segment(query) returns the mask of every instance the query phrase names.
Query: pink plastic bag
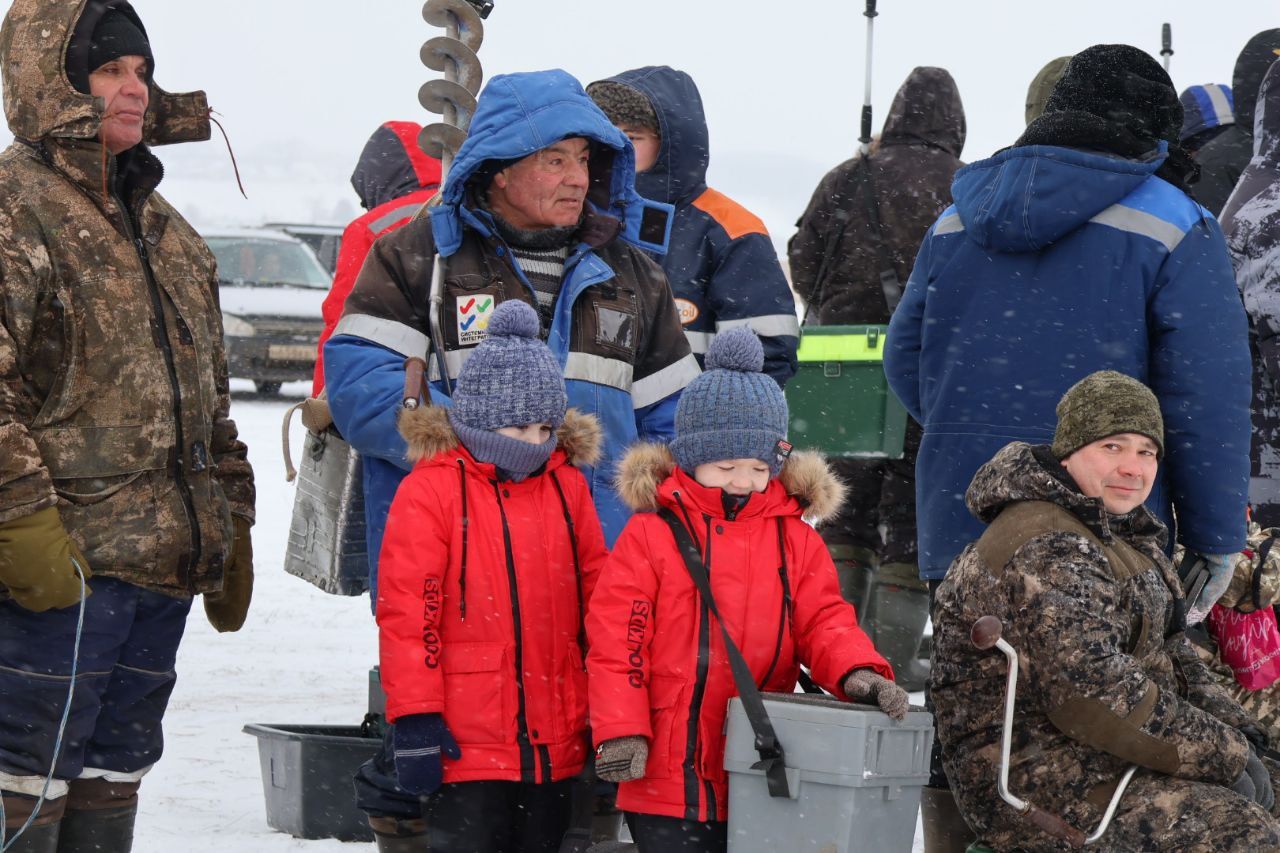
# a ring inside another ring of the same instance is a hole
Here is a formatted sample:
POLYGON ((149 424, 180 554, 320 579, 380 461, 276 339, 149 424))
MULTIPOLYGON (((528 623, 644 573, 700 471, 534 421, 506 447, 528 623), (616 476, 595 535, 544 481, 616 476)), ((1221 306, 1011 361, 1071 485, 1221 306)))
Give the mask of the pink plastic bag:
POLYGON ((1274 610, 1269 606, 1249 613, 1215 605, 1207 618, 1208 625, 1218 643, 1220 657, 1232 670, 1238 683, 1249 690, 1262 690, 1280 679, 1280 631, 1274 610))

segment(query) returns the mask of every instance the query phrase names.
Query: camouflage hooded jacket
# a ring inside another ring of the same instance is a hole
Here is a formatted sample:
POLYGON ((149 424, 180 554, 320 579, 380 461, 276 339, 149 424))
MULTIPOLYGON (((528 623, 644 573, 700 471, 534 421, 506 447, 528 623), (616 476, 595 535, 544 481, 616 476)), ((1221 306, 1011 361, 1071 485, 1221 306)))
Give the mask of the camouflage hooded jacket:
POLYGON ((129 152, 133 173, 123 200, 115 190, 117 161, 97 141, 103 101, 77 92, 68 81, 64 60, 76 24, 113 6, 133 15, 131 7, 120 1, 15 0, 0 29, 4 103, 8 123, 17 141, 0 155, 0 524, 55 504, 94 572, 179 596, 218 589, 231 538, 231 512, 252 519, 254 492, 246 450, 228 416, 229 396, 214 259, 196 232, 154 191, 164 171, 146 145, 208 139, 208 107, 203 92, 172 96, 152 84, 143 142, 129 152))
POLYGON ((990 526, 982 540, 967 547, 951 567, 938 592, 935 613, 935 652, 930 684, 945 767, 960 806, 971 827, 996 848, 1054 849, 1056 843, 1024 820, 997 795, 1007 665, 998 650, 978 651, 970 641, 971 625, 987 613, 1003 621, 1003 636, 1019 652, 1020 666, 1009 785, 1012 792, 1079 827, 1095 827, 1120 776, 1130 763, 1184 779, 1230 785, 1245 767, 1248 750, 1246 739, 1233 728, 1250 720, 1212 681, 1179 628, 1181 587, 1161 547, 1167 532, 1143 506, 1124 516, 1108 515, 1099 500, 1083 497, 1047 448, 1014 442, 979 469, 967 493, 968 509, 990 526))

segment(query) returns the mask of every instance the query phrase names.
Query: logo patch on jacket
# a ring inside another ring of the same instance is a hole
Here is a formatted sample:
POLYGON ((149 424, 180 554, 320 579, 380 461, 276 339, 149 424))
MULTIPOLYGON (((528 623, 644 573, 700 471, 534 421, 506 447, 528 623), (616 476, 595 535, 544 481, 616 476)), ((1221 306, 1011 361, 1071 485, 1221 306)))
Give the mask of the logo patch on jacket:
POLYGON ((611 346, 624 350, 631 350, 633 346, 635 315, 631 313, 604 307, 597 305, 597 343, 611 346))
POLYGON ((700 316, 700 311, 697 305, 688 299, 676 298, 674 301, 677 308, 679 318, 682 325, 688 325, 696 320, 700 316))
POLYGON ((471 293, 456 297, 456 317, 459 346, 467 346, 479 343, 484 339, 488 324, 496 305, 495 293, 471 293))

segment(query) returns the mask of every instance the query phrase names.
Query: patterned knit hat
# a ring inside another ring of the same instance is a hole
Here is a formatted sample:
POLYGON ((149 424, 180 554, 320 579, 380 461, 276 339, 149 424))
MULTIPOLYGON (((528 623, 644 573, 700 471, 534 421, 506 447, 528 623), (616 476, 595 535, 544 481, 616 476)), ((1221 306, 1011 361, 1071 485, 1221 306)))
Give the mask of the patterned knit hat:
POLYGON ((1086 445, 1106 437, 1123 433, 1134 433, 1146 436, 1156 443, 1159 457, 1164 455, 1163 421, 1158 400, 1150 389, 1139 381, 1115 371, 1105 370, 1093 373, 1073 385, 1062 398, 1056 408, 1058 420, 1051 450, 1058 459, 1063 459, 1086 445))
POLYGON ((778 474, 791 447, 785 443, 788 424, 788 406, 776 381, 762 372, 764 357, 762 346, 754 331, 745 327, 737 327, 716 335, 705 357, 706 371, 687 386, 679 399, 675 420, 676 437, 670 447, 678 465, 691 474, 700 464, 729 459, 758 459, 769 465, 771 477, 778 474))
POLYGON ((640 92, 630 86, 612 81, 605 80, 595 82, 587 86, 586 91, 601 110, 615 126, 634 125, 646 128, 660 134, 660 127, 657 115, 648 98, 640 92))
POLYGON ((554 433, 545 445, 531 445, 493 432, 503 427, 547 423, 555 430, 563 423, 567 404, 565 385, 558 363, 548 348, 539 338, 540 324, 536 310, 520 300, 506 300, 493 311, 484 339, 469 356, 460 373, 453 394, 449 419, 464 446, 479 461, 492 463, 512 473, 528 474, 546 461, 557 442, 554 433))
POLYGON ((1183 121, 1178 142, 1184 143, 1189 139, 1205 131, 1235 123, 1233 95, 1229 85, 1207 84, 1190 86, 1181 93, 1180 100, 1183 110, 1183 121))

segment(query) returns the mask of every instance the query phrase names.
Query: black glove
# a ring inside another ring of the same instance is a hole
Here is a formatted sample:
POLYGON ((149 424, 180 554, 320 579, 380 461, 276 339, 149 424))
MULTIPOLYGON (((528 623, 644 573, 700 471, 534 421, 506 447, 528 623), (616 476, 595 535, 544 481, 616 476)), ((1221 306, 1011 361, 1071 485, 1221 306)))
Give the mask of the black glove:
POLYGON ((394 760, 399 786, 411 794, 425 795, 436 791, 442 783, 444 756, 457 761, 461 756, 460 748, 438 712, 404 716, 396 720, 393 725, 394 760))
POLYGON ((1246 766, 1231 787, 1236 792, 1256 803, 1269 813, 1274 805, 1275 799, 1269 774, 1265 766, 1251 748, 1246 766))

